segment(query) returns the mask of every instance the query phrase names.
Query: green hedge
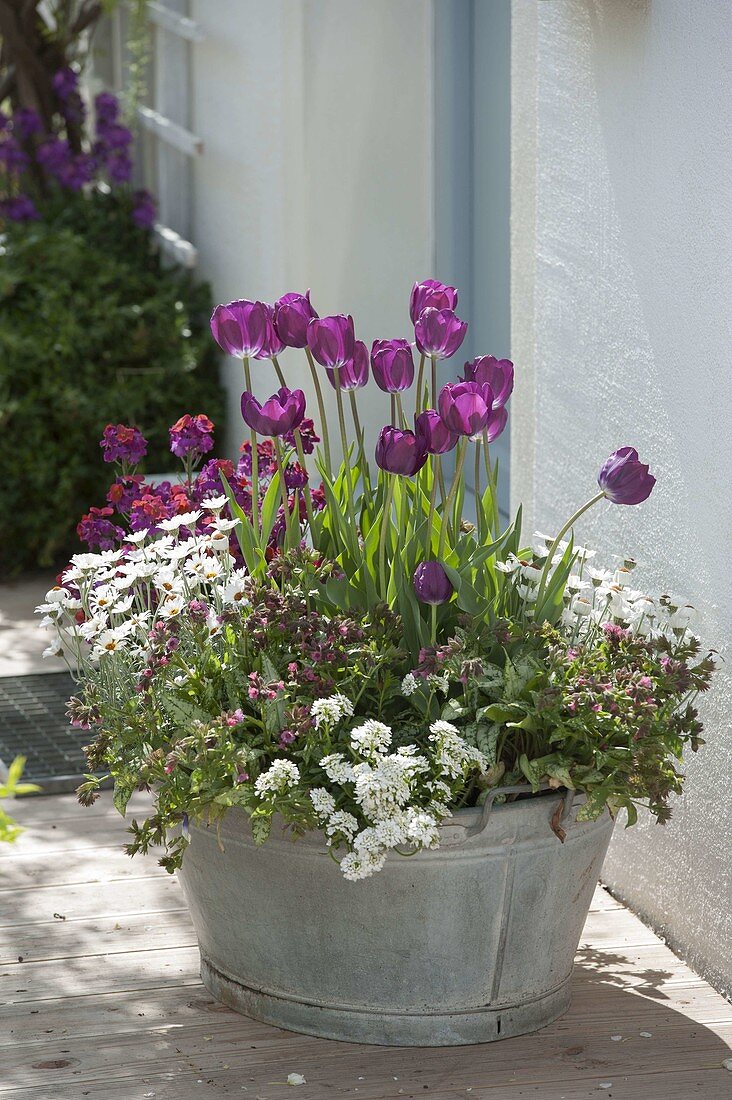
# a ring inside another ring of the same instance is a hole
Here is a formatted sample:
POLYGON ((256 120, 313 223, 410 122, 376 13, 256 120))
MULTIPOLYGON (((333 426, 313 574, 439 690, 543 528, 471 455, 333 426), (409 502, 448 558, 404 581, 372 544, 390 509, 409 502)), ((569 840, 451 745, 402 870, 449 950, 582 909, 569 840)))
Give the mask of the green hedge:
POLYGON ((113 469, 103 463, 98 441, 107 422, 121 422, 139 425, 150 444, 145 468, 149 471, 169 470, 175 463, 168 451, 168 427, 185 412, 204 412, 222 429, 223 397, 218 380, 217 353, 208 327, 211 305, 209 290, 182 272, 164 268, 150 247, 149 234, 131 224, 131 198, 99 193, 87 197, 65 194, 45 209, 42 221, 8 226, 0 256, 0 569, 3 575, 60 564, 79 547, 74 527, 88 506, 103 504, 113 469))

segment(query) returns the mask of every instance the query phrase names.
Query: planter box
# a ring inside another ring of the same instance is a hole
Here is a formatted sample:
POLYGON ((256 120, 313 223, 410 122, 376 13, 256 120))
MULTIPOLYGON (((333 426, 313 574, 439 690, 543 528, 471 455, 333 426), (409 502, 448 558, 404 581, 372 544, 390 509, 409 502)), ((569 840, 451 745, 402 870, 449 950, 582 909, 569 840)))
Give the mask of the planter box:
POLYGON ((191 842, 179 874, 200 942, 202 981, 215 998, 246 1015, 287 1029, 340 1040, 391 1045, 439 1046, 479 1043, 537 1030, 563 1014, 569 1006, 572 963, 613 827, 609 814, 592 823, 578 823, 569 797, 563 809, 564 844, 551 830, 550 820, 564 797, 559 792, 491 808, 461 810, 441 828, 441 848, 404 858, 392 854, 381 872, 359 883, 344 880, 317 832, 294 841, 280 826, 262 848, 255 847, 244 812, 234 809, 222 821, 219 846, 216 828, 191 826, 191 842))

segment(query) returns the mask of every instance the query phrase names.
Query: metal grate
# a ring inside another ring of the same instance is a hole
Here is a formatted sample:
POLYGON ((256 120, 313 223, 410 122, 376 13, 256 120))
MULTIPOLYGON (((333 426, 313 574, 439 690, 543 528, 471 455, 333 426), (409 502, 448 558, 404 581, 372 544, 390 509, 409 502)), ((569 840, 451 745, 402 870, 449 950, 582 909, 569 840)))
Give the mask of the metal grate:
POLYGON ((74 692, 74 682, 68 672, 4 677, 0 678, 0 762, 6 765, 18 755, 27 757, 23 779, 41 785, 44 793, 72 790, 77 786, 87 768, 82 747, 91 739, 89 731, 72 728, 66 715, 66 702, 74 692))

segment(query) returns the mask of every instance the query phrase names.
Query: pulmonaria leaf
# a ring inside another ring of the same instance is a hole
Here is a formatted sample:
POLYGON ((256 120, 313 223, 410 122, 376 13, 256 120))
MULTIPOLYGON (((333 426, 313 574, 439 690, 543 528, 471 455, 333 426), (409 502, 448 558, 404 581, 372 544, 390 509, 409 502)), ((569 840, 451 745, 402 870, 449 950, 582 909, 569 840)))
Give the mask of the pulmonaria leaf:
POLYGON ((254 815, 250 818, 252 835, 256 845, 261 845, 265 843, 269 836, 271 828, 271 818, 268 816, 260 816, 254 815))

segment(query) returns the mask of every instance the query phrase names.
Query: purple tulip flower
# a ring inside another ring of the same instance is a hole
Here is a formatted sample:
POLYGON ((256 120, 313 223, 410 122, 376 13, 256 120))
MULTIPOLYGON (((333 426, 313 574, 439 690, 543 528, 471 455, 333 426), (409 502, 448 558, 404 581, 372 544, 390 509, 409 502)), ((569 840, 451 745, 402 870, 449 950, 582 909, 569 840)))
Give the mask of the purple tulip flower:
POLYGON ((413 584, 418 599, 423 603, 435 606, 445 603, 451 598, 454 590, 453 586, 446 574, 442 565, 436 561, 427 561, 417 566, 413 576, 413 584))
POLYGON ((493 392, 494 406, 504 407, 512 394, 514 383, 514 370, 513 363, 507 359, 498 359, 493 356, 481 356, 465 364, 464 380, 490 385, 493 392))
POLYGON ((410 315, 412 323, 416 325, 420 315, 426 308, 456 310, 458 301, 458 292, 456 288, 443 284, 435 279, 427 279, 420 283, 415 283, 410 296, 410 315))
MULTIPOLYGON (((367 347, 362 341, 356 340, 354 346, 354 356, 350 361, 339 368, 339 386, 341 390, 350 391, 364 387, 368 383, 369 373, 369 355, 367 347)), ((331 385, 336 389, 335 373, 334 368, 326 368, 331 385)))
POLYGON ((447 383, 440 392, 438 402, 440 416, 449 430, 463 436, 473 436, 482 431, 487 426, 492 412, 493 396, 491 387, 473 382, 447 383))
POLYGON ((319 318, 310 319, 307 330, 307 342, 312 355, 323 367, 341 367, 354 358, 355 340, 353 317, 341 314, 319 318))
POLYGON ((225 353, 238 358, 262 357, 262 350, 271 338, 270 331, 272 324, 267 305, 261 301, 237 300, 224 305, 216 305, 211 318, 211 330, 214 338, 225 353))
POLYGON ((274 308, 274 323, 278 336, 287 347, 304 348, 307 344, 307 331, 309 320, 319 317, 310 302, 310 290, 307 290, 305 296, 298 293, 288 293, 276 301, 274 308))
POLYGON ((459 439, 459 435, 449 430, 437 411, 432 409, 427 409, 415 417, 415 433, 422 442, 424 448, 427 452, 437 455, 447 453, 455 447, 459 439))
POLYGON ((258 434, 271 437, 285 435, 299 426, 304 418, 305 408, 305 395, 301 389, 291 391, 283 386, 261 406, 250 392, 242 393, 241 404, 242 416, 246 424, 258 434))
POLYGON ((612 453, 600 469, 597 482, 607 498, 614 503, 631 505, 640 503, 648 498, 656 482, 656 478, 649 474, 649 466, 641 463, 636 449, 631 447, 623 447, 612 453))
POLYGON ((390 393, 404 392, 412 385, 414 378, 414 363, 411 343, 404 339, 376 340, 372 343, 371 360, 374 380, 382 391, 390 393))
POLYGON ((452 309, 439 309, 428 307, 420 315, 415 325, 415 340, 420 353, 439 359, 449 358, 456 352, 464 340, 467 330, 467 323, 460 320, 452 309))
POLYGON ((412 431, 399 429, 393 426, 385 426, 381 431, 376 447, 375 455, 378 466, 389 473, 405 476, 412 476, 424 465, 427 459, 427 454, 420 439, 412 431))
POLYGON ((492 442, 500 436, 504 430, 506 426, 508 418, 508 412, 506 408, 494 404, 484 430, 486 434, 488 443, 492 442))

